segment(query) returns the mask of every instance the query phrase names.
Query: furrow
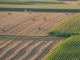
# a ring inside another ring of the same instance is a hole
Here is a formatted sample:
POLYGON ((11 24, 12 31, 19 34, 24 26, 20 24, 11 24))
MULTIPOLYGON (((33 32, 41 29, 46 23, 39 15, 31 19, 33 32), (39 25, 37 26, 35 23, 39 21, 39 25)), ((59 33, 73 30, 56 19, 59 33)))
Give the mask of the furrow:
POLYGON ((9 41, 8 41, 1 45, 0 48, 1 49, 12 42, 12 40, 11 40, 9 41))
POLYGON ((52 41, 49 42, 37 52, 30 60, 38 60, 40 56, 47 47, 49 46, 54 42, 52 41))
POLYGON ((46 60, 46 59, 49 55, 50 54, 54 51, 57 47, 58 46, 62 43, 62 40, 57 40, 57 41, 51 48, 50 46, 50 51, 40 60, 46 60))
POLYGON ((27 60, 25 59, 30 60, 31 57, 35 55, 38 50, 46 44, 46 42, 42 41, 42 43, 36 47, 34 48, 33 49, 28 56, 27 56, 22 60, 27 60))
MULTIPOLYGON (((45 23, 45 21, 41 18, 38 20, 42 20, 35 23, 26 29, 27 32, 28 31, 27 33, 26 31, 26 36, 27 35, 32 31, 38 28, 36 27, 39 25, 41 25, 45 23), (34 26, 34 27, 33 28, 33 26, 34 26)), ((51 15, 46 15, 49 16, 51 15)))
POLYGON ((66 16, 62 17, 64 16, 60 17, 59 22, 56 23, 57 22, 53 21, 55 23, 52 24, 48 24, 48 26, 44 25, 46 26, 43 26, 44 30, 38 33, 37 35, 42 35, 47 34, 44 32, 48 32, 49 28, 50 30, 52 26, 53 27, 59 23, 66 18, 68 17, 66 16))
MULTIPOLYGON (((38 34, 42 31, 44 31, 46 25, 46 27, 51 26, 49 25, 53 23, 51 22, 54 22, 54 20, 51 20, 51 21, 41 25, 42 30, 41 28, 40 32, 38 29, 37 31, 35 30, 33 34, 34 35, 36 36, 41 34, 38 34), (49 26, 47 26, 47 25, 48 25, 49 26)), ((61 17, 63 15, 57 15, 61 17)))
POLYGON ((34 41, 30 41, 26 43, 22 46, 21 46, 14 51, 11 55, 6 58, 8 60, 10 60, 17 55, 20 51, 21 50, 27 46, 34 41))
POLYGON ((0 55, 0 59, 1 58, 10 50, 16 46, 23 41, 20 41, 16 43, 7 49, 3 51, 0 55))
POLYGON ((22 60, 31 53, 32 50, 41 44, 43 43, 41 42, 37 42, 39 43, 36 43, 33 47, 29 48, 23 56, 18 59, 18 60, 22 60))
MULTIPOLYGON (((37 29, 37 28, 37 27, 29 33, 28 36, 30 36, 35 35, 33 34, 40 31, 37 29)), ((46 21, 44 21, 44 23, 40 22, 42 23, 37 25, 40 25, 42 28, 42 25, 44 25, 50 22, 46 21)), ((49 17, 51 17, 51 14, 50 16, 46 16, 48 20, 49 17)), ((55 16, 57 15, 52 15, 55 16)))
POLYGON ((37 42, 32 42, 30 43, 25 47, 21 49, 18 53, 19 54, 17 54, 10 60, 17 60, 24 55, 27 50, 31 47, 35 45, 37 42))
MULTIPOLYGON (((18 25, 20 26, 10 33, 14 32, 12 33, 17 33, 25 29, 31 25, 34 24, 35 21, 32 21, 31 17, 29 20, 30 21, 25 22, 22 24, 20 25, 22 26, 18 25)), ((37 16, 34 17, 36 18, 40 16, 41 15, 37 15, 37 16)))

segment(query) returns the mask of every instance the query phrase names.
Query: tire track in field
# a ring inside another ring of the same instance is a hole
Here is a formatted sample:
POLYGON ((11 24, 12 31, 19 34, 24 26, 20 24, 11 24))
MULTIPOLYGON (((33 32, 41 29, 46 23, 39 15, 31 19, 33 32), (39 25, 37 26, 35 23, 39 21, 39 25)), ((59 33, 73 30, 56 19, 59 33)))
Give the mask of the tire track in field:
MULTIPOLYGON (((7 52, 7 54, 5 54, 5 56, 3 57, 3 60, 7 59, 7 58, 13 54, 14 51, 16 51, 18 48, 22 47, 25 43, 27 43, 28 41, 23 41, 19 44, 7 52), (8 54, 8 55, 7 55, 8 54), (4 58, 5 57, 5 58, 4 58)), ((20 42, 18 41, 17 43, 20 42)), ((9 58, 8 60, 10 60, 9 58)))
MULTIPOLYGON (((1 59, 5 60, 7 56, 11 55, 14 50, 16 50, 22 44, 22 42, 24 42, 24 41, 19 41, 15 43, 19 43, 19 44, 17 44, 17 45, 7 51, 6 54, 3 57, 1 57, 1 59), (20 42, 20 43, 19 42, 20 42), (4 58, 5 57, 5 58, 4 58)), ((15 44, 14 45, 15 45, 15 44)))
MULTIPOLYGON (((19 14, 2 19, 1 19, 4 22, 3 20, 5 20, 5 23, 9 24, 14 26, 14 24, 17 24, 15 22, 19 23, 19 21, 17 21, 27 17, 26 16, 30 16, 29 14, 19 13, 19 14), (7 19, 7 20, 6 19, 7 19), (12 23, 11 22, 12 22, 12 23), (14 22, 14 23, 13 22, 14 22), (13 23, 13 24, 12 23, 13 23)), ((0 23, 1 23, 1 20, 0 23)), ((8 27, 10 27, 8 26, 8 27)), ((7 30, 8 28, 6 30, 7 30)))
POLYGON ((46 59, 49 55, 50 54, 63 42, 62 40, 59 40, 59 42, 51 47, 50 51, 40 60, 46 60, 46 59))
POLYGON ((22 56, 24 55, 26 51, 37 43, 38 42, 33 42, 29 44, 27 44, 29 45, 25 47, 19 51, 17 55, 12 58, 11 60, 17 60, 22 56))
MULTIPOLYGON (((8 13, 9 12, 0 12, 0 19, 5 17, 10 16, 8 13)), ((11 15, 15 15, 16 14, 19 12, 12 12, 11 15)))
MULTIPOLYGON (((30 20, 32 21, 28 22, 29 23, 25 25, 28 25, 24 27, 24 25, 19 28, 18 31, 16 29, 15 33, 17 33, 23 30, 24 29, 25 29, 30 26, 30 25, 34 23, 34 22, 36 23, 38 22, 36 22, 37 20, 38 21, 36 18, 36 21, 35 21, 30 20)), ((37 16, 34 18, 43 17, 44 14, 40 16, 37 16)))
MULTIPOLYGON (((17 33, 25 29, 31 25, 32 24, 34 24, 34 22, 37 23, 35 22, 37 21, 32 21, 32 18, 28 19, 31 21, 27 22, 29 21, 23 23, 23 26, 21 23, 21 27, 19 24, 19 27, 15 28, 15 30, 10 33, 17 33)), ((37 18, 41 16, 42 16, 44 15, 39 15, 34 17, 37 18)))
POLYGON ((5 44, 0 45, 0 49, 4 48, 4 47, 12 42, 11 40, 4 43, 5 44))
MULTIPOLYGON (((42 43, 36 47, 32 49, 32 51, 27 55, 29 56, 27 56, 22 60, 27 60, 25 59, 29 60, 32 56, 34 56, 39 49, 44 46, 47 42, 41 41, 42 43)), ((40 42, 40 41, 39 40, 39 42, 40 42)))
MULTIPOLYGON (((53 27, 59 23, 66 18, 67 18, 67 16, 63 16, 58 18, 59 20, 60 21, 57 21, 57 24, 55 21, 51 21, 55 23, 51 24, 50 23, 46 25, 48 25, 49 26, 44 25, 46 26, 42 26, 43 28, 44 29, 39 32, 37 32, 39 33, 35 35, 44 35, 46 31, 46 33, 47 33, 49 29, 53 26, 53 27), (59 18, 60 18, 61 19, 59 19, 59 18)), ((54 20, 57 20, 57 17, 56 19, 54 20)))
POLYGON ((36 43, 33 47, 31 47, 26 51, 24 55, 23 55, 17 60, 22 60, 31 53, 31 51, 42 44, 42 42, 40 42, 36 43))
MULTIPOLYGON (((43 30, 41 29, 42 30, 35 29, 35 30, 29 33, 30 34, 31 33, 33 34, 29 36, 36 35, 34 36, 40 35, 35 33, 39 33, 39 32, 43 30)), ((50 21, 50 22, 45 22, 45 24, 42 24, 41 27, 45 25, 49 25, 50 23, 51 22, 53 21, 50 21)), ((56 15, 59 16, 61 17, 63 14, 59 15, 56 15)), ((55 17, 57 16, 54 17, 52 18, 56 18, 55 17)))
POLYGON ((0 42, 0 46, 1 45, 7 41, 5 41, 1 40, 0 42))
POLYGON ((13 40, 12 42, 8 44, 2 48, 0 50, 0 55, 4 50, 8 49, 8 47, 13 45, 16 41, 14 42, 13 40), (12 44, 11 45, 11 43, 12 43, 12 44))
MULTIPOLYGON (((16 19, 19 16, 23 15, 19 13, 19 14, 16 14, 16 15, 10 15, 10 16, 3 18, 0 19, 0 23, 5 23, 6 22, 8 25, 9 21, 13 22, 12 21, 16 21, 11 19, 16 19), (12 20, 12 21, 11 21, 12 20)), ((20 18, 18 18, 19 20, 20 18)))
MULTIPOLYGON (((15 25, 5 31, 6 32, 8 32, 12 30, 18 26, 30 20, 31 18, 30 17, 34 15, 28 16, 28 18, 26 21, 26 16, 24 20, 22 19, 23 20, 19 22, 15 25)), ((38 16, 39 16, 39 14, 35 15, 38 16)))
POLYGON ((12 20, 12 18, 17 19, 15 17, 19 16, 18 15, 21 16, 21 14, 17 14, 17 15, 12 15, 14 16, 10 15, 9 17, 1 18, 0 21, 1 25, 0 23, 0 27, 5 27, 5 31, 7 28, 6 28, 9 24, 13 25, 10 23, 14 21, 14 22, 16 21, 12 20))
MULTIPOLYGON (((2 51, 0 50, 1 53, 0 54, 4 54, 2 55, 4 56, 0 55, 1 56, 2 56, 0 59, 3 60, 17 60, 21 58, 23 58, 21 60, 29 60, 33 59, 31 60, 38 60, 45 59, 46 56, 54 49, 55 49, 55 45, 59 46, 57 45, 57 41, 58 42, 63 39, 58 39, 49 37, 45 37, 39 38, 41 37, 37 38, 25 38, 27 37, 21 38, 22 37, 16 39, 16 40, 12 38, 11 42, 12 40, 11 44, 10 44, 6 46, 5 45, 5 49, 4 47, 2 51)), ((8 42, 9 41, 11 40, 4 40, 8 42)), ((2 41, 2 38, 1 39, 2 41)))
POLYGON ((31 41, 30 41, 26 43, 22 46, 21 46, 17 49, 9 56, 4 59, 10 60, 18 54, 19 52, 30 44, 33 42, 31 41))
MULTIPOLYGON (((17 43, 17 40, 13 41, 15 40, 11 40, 12 42, 7 44, 7 45, 0 49, 0 54, 5 50, 7 49, 14 44, 17 43)), ((10 40, 9 39, 9 41, 10 41, 10 40)))
POLYGON ((53 43, 55 44, 52 44, 42 51, 42 55, 40 56, 39 60, 43 60, 42 59, 46 60, 44 59, 45 57, 47 54, 50 55, 48 54, 51 49, 55 47, 54 46, 58 44, 60 41, 58 40, 53 43), (45 51, 45 52, 44 53, 44 51, 45 51))
MULTIPOLYGON (((37 31, 35 30, 39 31, 37 28, 37 27, 28 34, 26 35, 30 36, 35 35, 33 33, 37 31)), ((38 24, 41 26, 47 24, 45 23, 49 23, 46 21, 45 20, 43 24, 38 24)), ((47 17, 47 18, 48 19, 50 16, 47 17)), ((52 15, 55 16, 57 15, 52 15)))
POLYGON ((49 42, 37 52, 30 60, 38 60, 40 56, 41 55, 42 55, 43 50, 47 51, 45 49, 50 46, 50 45, 54 43, 55 42, 51 41, 49 42))
POLYGON ((64 21, 62 20, 66 18, 70 16, 65 16, 67 17, 61 18, 58 22, 57 20, 57 24, 56 21, 53 27, 53 24, 52 24, 43 31, 39 34, 43 36, 44 36, 45 33, 46 35, 48 31, 56 25, 62 21, 64 21))
MULTIPOLYGON (((24 32, 29 30, 30 31, 30 27, 31 27, 36 24, 40 23, 42 20, 44 23, 44 19, 43 21, 41 17, 41 21, 39 20, 40 21, 35 21, 35 23, 31 25, 22 31, 17 33, 18 34, 19 33, 23 33, 24 32), (27 30, 27 29, 28 29, 28 30, 27 30)), ((48 14, 48 16, 49 16, 49 15, 48 14)))
POLYGON ((22 42, 20 41, 17 43, 16 43, 7 49, 3 51, 0 55, 1 60, 2 58, 8 51, 16 46, 20 43, 22 42))
MULTIPOLYGON (((44 24, 45 22, 44 20, 40 21, 34 24, 34 25, 32 25, 26 29, 26 31, 22 31, 22 34, 23 32, 27 32, 25 34, 28 35, 30 32, 38 28, 37 27, 38 25, 41 25, 44 24), (36 26, 37 25, 37 26, 36 26), (34 27, 33 26, 34 26, 34 27), (32 27, 33 27, 33 28, 32 27)), ((50 16, 50 15, 49 15, 50 16)), ((21 32, 20 33, 21 33, 21 32)))

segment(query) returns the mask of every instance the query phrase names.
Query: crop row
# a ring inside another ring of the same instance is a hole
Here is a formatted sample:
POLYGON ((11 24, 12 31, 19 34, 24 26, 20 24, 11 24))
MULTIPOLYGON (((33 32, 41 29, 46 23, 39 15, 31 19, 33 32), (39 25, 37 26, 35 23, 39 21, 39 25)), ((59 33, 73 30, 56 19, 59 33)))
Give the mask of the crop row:
POLYGON ((3 44, 0 43, 1 44, 0 47, 0 59, 3 60, 7 60, 5 59, 10 60, 22 60, 31 59, 29 60, 33 59, 31 60, 35 59, 33 60, 41 59, 45 56, 47 55, 45 54, 49 54, 48 53, 55 45, 59 43, 60 40, 56 40, 55 42, 55 40, 49 41, 41 41, 37 40, 39 41, 27 40, 0 40, 1 43, 2 41, 3 44), (3 41, 7 41, 4 43, 3 42, 3 41))
POLYGON ((45 35, 48 31, 50 29, 56 25, 61 22, 66 18, 70 16, 71 16, 71 12, 69 15, 66 15, 66 13, 31 13, 33 14, 25 13, 19 13, 15 15, 13 15, 6 17, 0 19, 1 21, 0 20, 1 25, 0 23, 2 29, 3 28, 4 28, 4 32, 3 30, 2 34, 19 34, 17 35, 22 34, 30 36, 35 35, 35 36, 40 35, 45 35), (38 26, 40 26, 41 30, 38 30, 38 26), (36 20, 32 20, 33 16, 35 19, 36 20), (44 20, 44 17, 46 17, 46 20, 44 20), (42 34, 43 33, 45 34, 42 34))
POLYGON ((79 18, 80 13, 79 12, 78 14, 76 14, 73 16, 67 19, 59 25, 55 27, 55 28, 50 31, 52 32, 49 32, 49 35, 60 36, 68 37, 72 35, 76 35, 80 34, 79 31, 80 33, 80 27, 79 29, 80 25, 80 21, 79 23, 80 19, 79 21, 80 17, 79 18))

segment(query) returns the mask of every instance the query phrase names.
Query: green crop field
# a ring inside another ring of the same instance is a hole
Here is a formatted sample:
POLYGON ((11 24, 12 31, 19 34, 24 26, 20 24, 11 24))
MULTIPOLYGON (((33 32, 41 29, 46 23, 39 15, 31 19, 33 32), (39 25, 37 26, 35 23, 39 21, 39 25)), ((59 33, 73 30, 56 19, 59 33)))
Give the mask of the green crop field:
POLYGON ((80 9, 80 5, 77 6, 77 5, 74 6, 66 4, 54 4, 42 5, 16 5, 4 4, 0 4, 0 8, 32 8, 45 9, 80 9), (56 7, 55 8, 55 6, 56 6, 56 7))
POLYGON ((80 36, 76 35, 77 36, 73 36, 67 39, 59 46, 57 48, 54 52, 49 55, 49 58, 48 56, 46 60, 79 60, 80 58, 80 36))
POLYGON ((72 35, 79 35, 80 33, 80 13, 79 13, 77 14, 76 14, 73 16, 67 19, 59 25, 58 25, 53 29, 50 31, 49 31, 48 35, 53 36, 59 36, 68 37, 72 35))
MULTIPOLYGON (((78 3, 76 5, 71 5, 64 2, 60 0, 0 0, 0 11, 7 11, 8 10, 8 11, 11 10, 12 11, 13 10, 13 11, 16 11, 17 10, 17 11, 23 11, 24 9, 31 9, 32 11, 33 9, 35 10, 35 9, 38 9, 37 11, 39 11, 39 9, 46 9, 47 12, 47 9, 57 9, 59 12, 63 12, 63 10, 61 10, 61 9, 65 9, 64 11, 67 11, 70 12, 73 11, 73 12, 79 12, 80 11, 80 5, 78 5, 78 3), (69 11, 70 9, 73 9, 73 10, 69 11), (68 10, 66 10, 67 8, 68 10), (56 7, 55 7, 56 6, 56 7), (59 9, 60 9, 60 10, 59 9), (75 10, 75 11, 74 11, 75 10)), ((50 10, 48 10, 49 12, 50 10)), ((54 12, 56 11, 56 10, 54 12)))

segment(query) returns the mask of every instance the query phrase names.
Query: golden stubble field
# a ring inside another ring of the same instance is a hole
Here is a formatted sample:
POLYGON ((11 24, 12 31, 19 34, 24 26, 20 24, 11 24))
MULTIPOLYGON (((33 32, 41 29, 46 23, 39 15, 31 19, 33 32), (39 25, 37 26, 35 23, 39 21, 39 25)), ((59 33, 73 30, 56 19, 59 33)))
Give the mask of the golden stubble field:
POLYGON ((7 12, 3 13, 5 12, 0 12, 0 34, 3 35, 19 35, 34 36, 45 36, 46 35, 48 31, 61 22, 67 18, 73 15, 71 14, 73 13, 69 13, 67 16, 66 13, 62 13, 48 12, 50 13, 46 12, 32 12, 30 15, 29 12, 25 13, 26 12, 12 12, 11 15, 7 15, 9 14, 7 12))

